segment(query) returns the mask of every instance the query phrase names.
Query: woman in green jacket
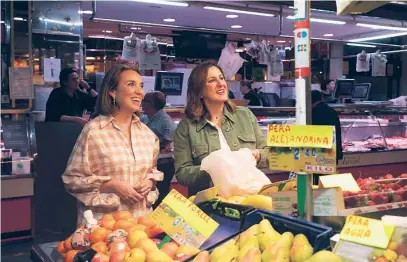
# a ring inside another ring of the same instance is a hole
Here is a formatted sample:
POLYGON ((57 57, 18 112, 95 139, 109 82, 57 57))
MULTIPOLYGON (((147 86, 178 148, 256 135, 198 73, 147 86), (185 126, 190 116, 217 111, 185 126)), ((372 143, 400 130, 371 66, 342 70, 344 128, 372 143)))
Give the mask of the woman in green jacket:
POLYGON ((268 159, 268 149, 266 149, 266 141, 254 115, 250 110, 244 107, 236 107, 228 98, 228 94, 229 90, 222 69, 214 63, 208 61, 201 64, 194 68, 188 81, 187 102, 185 109, 186 118, 181 121, 178 126, 175 135, 174 142, 175 164, 176 176, 179 183, 188 187, 189 195, 193 195, 202 190, 209 188, 212 184, 210 176, 205 172, 200 170, 201 161, 212 152, 221 149, 229 147, 233 152, 243 148, 251 149, 259 168, 267 167, 268 159))

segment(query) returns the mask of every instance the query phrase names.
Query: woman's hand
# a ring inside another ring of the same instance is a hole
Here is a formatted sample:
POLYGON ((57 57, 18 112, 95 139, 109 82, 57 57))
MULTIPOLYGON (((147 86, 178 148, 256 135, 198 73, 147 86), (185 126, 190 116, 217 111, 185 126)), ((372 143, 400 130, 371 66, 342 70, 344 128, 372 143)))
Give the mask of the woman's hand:
POLYGON ((103 184, 100 190, 103 193, 114 193, 119 197, 121 201, 132 203, 136 203, 140 201, 145 197, 139 193, 130 185, 122 181, 114 180, 112 180, 108 182, 104 184, 103 184))
POLYGON ((252 154, 256 161, 257 162, 259 162, 260 158, 261 155, 259 150, 251 150, 252 154))
POLYGON ((154 187, 154 183, 153 181, 149 179, 144 179, 146 180, 141 181, 141 183, 135 186, 134 187, 135 190, 140 194, 144 196, 148 195, 148 194, 152 189, 154 187))

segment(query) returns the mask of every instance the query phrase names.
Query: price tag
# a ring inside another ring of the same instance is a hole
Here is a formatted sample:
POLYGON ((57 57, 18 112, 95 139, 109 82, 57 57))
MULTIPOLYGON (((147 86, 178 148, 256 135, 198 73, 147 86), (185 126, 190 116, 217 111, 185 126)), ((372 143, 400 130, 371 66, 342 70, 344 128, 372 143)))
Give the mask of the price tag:
POLYGON ((313 148, 322 148, 331 149, 333 145, 334 141, 333 137, 334 131, 334 126, 323 126, 301 125, 282 125, 274 124, 268 126, 268 130, 267 145, 273 147, 313 148))
POLYGON ((347 173, 343 174, 339 174, 327 176, 321 176, 319 177, 320 181, 320 185, 324 188, 328 188, 339 187, 344 191, 358 192, 361 190, 360 189, 352 174, 350 173, 347 173))
POLYGON ((168 235, 180 245, 189 244, 198 248, 212 235, 219 225, 219 224, 206 214, 194 204, 177 191, 173 189, 163 200, 161 204, 154 210, 151 216, 155 221, 165 232, 168 235))
POLYGON ((340 234, 340 239, 343 240, 360 244, 373 247, 382 248, 386 249, 388 246, 392 235, 395 229, 394 225, 385 224, 383 221, 356 216, 349 216, 346 218, 346 222, 340 234))

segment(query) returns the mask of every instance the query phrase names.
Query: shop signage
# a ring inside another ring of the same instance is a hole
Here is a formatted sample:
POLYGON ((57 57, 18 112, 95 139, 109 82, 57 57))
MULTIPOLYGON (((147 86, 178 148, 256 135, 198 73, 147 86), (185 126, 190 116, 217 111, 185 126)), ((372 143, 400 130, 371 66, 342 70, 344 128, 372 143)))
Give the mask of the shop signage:
POLYGON ((162 202, 153 212, 151 216, 155 221, 165 232, 168 235, 179 244, 189 244, 198 248, 212 235, 219 225, 218 223, 211 218, 185 197, 177 191, 173 189, 162 202))
POLYGON ((368 246, 380 248, 387 248, 390 240, 395 229, 394 225, 385 224, 384 222, 379 220, 356 216, 351 215, 346 217, 346 222, 340 234, 340 239, 346 241, 352 242, 368 246))
POLYGON ((267 145, 273 147, 287 147, 310 148, 321 148, 330 149, 332 148, 334 139, 333 138, 334 128, 331 126, 323 126, 301 125, 282 125, 274 124, 268 126, 268 130, 267 145))
POLYGON ((305 172, 309 173, 332 174, 336 173, 336 143, 334 139, 334 127, 330 126, 293 125, 269 125, 268 130, 267 145, 271 147, 269 163, 270 169, 282 171, 305 172))

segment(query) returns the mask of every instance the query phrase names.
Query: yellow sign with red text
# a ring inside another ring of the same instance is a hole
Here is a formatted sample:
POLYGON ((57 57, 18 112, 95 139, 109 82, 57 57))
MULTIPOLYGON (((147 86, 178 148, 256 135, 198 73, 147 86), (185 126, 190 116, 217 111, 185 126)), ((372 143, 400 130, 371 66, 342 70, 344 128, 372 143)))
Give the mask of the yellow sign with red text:
POLYGON ((324 126, 302 125, 282 125, 274 124, 268 126, 267 145, 271 147, 278 147, 301 148, 320 148, 331 149, 333 145, 334 141, 333 135, 334 133, 334 126, 324 126))
POLYGON ((163 200, 161 204, 155 209, 151 215, 152 219, 154 219, 158 226, 162 228, 166 233, 180 245, 189 244, 199 248, 215 231, 219 225, 218 223, 211 218, 185 197, 177 191, 173 189, 163 200))
POLYGON ((383 221, 379 220, 356 216, 351 215, 346 218, 346 222, 340 234, 340 239, 343 240, 360 244, 373 247, 382 248, 386 249, 388 246, 393 233, 395 229, 394 225, 385 224, 383 221))

